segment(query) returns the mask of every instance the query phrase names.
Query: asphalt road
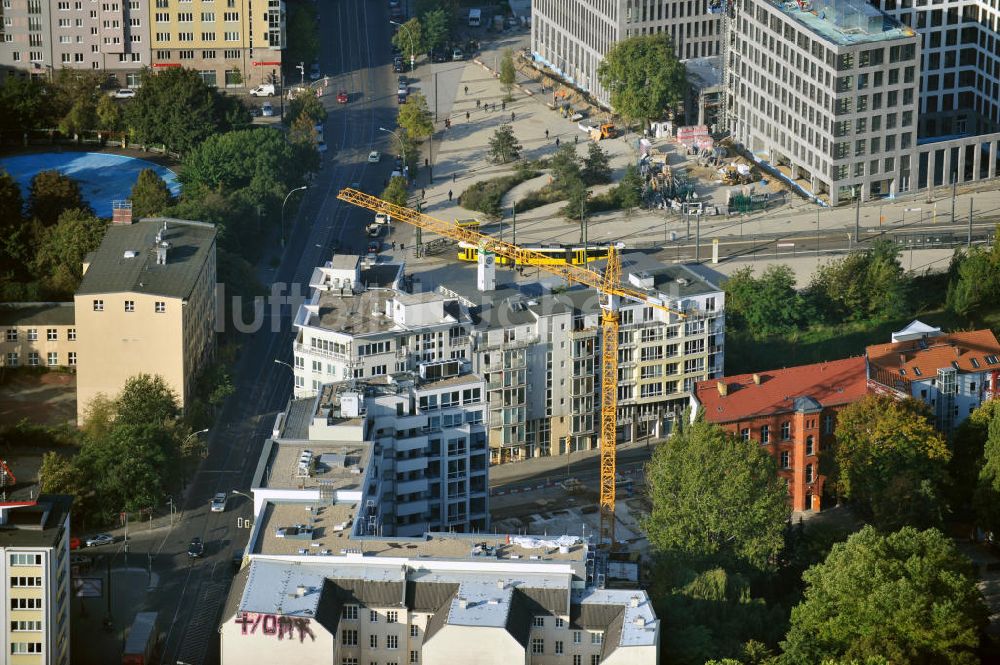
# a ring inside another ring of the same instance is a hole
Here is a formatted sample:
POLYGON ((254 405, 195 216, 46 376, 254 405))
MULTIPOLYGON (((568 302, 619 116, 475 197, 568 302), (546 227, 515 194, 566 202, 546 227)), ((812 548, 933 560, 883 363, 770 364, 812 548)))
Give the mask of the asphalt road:
MULTIPOLYGON (((214 492, 248 491, 264 438, 269 434, 275 413, 283 409, 292 391, 292 372, 274 361, 292 362, 292 307, 284 305, 279 319, 264 318, 265 326, 246 339, 234 375, 235 390, 208 435, 208 455, 187 489, 175 526, 144 531, 140 526, 130 530, 128 564, 121 544, 113 554, 114 578, 135 585, 134 577, 157 584, 142 599, 126 600, 129 606, 112 608, 116 623, 114 637, 119 637, 135 610, 158 610, 164 639, 162 663, 206 665, 219 662, 218 621, 231 582, 233 553, 244 548, 249 532, 245 521, 252 516, 250 499, 233 495, 225 513, 210 513, 209 502, 214 492), (187 545, 195 535, 206 543, 204 558, 189 559, 187 545)), ((324 133, 329 150, 323 157, 323 167, 305 194, 276 269, 260 269, 265 282, 283 285, 281 293, 306 293, 312 269, 327 259, 335 242, 344 250, 363 247, 366 212, 335 200, 340 187, 359 184, 368 191, 379 191, 392 163, 369 164, 366 157, 371 149, 390 152, 391 135, 378 131, 379 126, 394 127, 396 101, 385 3, 345 0, 337 3, 320 3, 321 67, 330 80, 323 102, 330 111, 324 133), (336 91, 348 89, 352 101, 346 105, 336 104, 336 91)), ((78 664, 119 662, 112 651, 118 639, 109 639, 110 646, 89 648, 92 642, 84 636, 72 659, 78 664)))

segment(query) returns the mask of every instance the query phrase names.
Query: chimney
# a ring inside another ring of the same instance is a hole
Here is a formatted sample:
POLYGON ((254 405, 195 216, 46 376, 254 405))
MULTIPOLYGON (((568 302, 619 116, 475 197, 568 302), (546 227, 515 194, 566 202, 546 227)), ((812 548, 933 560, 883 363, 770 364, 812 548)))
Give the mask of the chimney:
POLYGON ((459 608, 464 610, 468 608, 468 600, 463 597, 458 598, 459 608))
POLYGON ((303 597, 306 593, 307 588, 303 585, 298 585, 296 589, 296 597, 303 597))
POLYGON ((166 265, 167 261, 168 250, 170 246, 170 242, 162 241, 156 245, 156 252, 157 256, 156 261, 156 265, 166 265))
POLYGON ((632 596, 630 599, 630 607, 635 608, 639 607, 639 597, 637 596, 632 596))
POLYGON ((725 382, 719 381, 717 384, 717 388, 720 395, 724 397, 728 395, 728 386, 725 382))
POLYGON ((754 385, 760 385, 762 381, 762 378, 760 374, 756 373, 754 373, 752 377, 754 385))
POLYGON ((498 580, 497 585, 498 589, 502 590, 506 588, 506 584, 504 580, 500 579, 502 580, 498 580))
POLYGON ((113 210, 112 223, 115 225, 128 225, 132 224, 132 202, 129 200, 118 200, 112 202, 112 212, 113 210))
POLYGON ((645 618, 641 616, 638 616, 634 621, 635 626, 639 628, 644 628, 645 626, 645 618))

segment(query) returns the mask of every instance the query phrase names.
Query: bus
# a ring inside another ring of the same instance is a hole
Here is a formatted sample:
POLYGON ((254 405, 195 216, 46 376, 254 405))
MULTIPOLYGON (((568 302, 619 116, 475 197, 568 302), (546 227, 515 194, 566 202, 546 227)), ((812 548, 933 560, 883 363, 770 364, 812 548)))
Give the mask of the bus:
POLYGON ((480 232, 481 223, 478 219, 472 218, 455 220, 455 225, 460 228, 475 232, 480 232))
MULTIPOLYGON (((551 265, 568 264, 579 265, 593 261, 606 259, 608 252, 608 244, 573 245, 551 244, 532 246, 524 246, 523 249, 544 255, 544 258, 530 258, 521 265, 551 265)), ((463 261, 474 262, 478 261, 478 247, 472 243, 460 242, 457 258, 463 261)), ((511 258, 497 256, 496 261, 498 265, 511 265, 511 258)), ((619 248, 623 246, 619 243, 615 246, 619 248)))

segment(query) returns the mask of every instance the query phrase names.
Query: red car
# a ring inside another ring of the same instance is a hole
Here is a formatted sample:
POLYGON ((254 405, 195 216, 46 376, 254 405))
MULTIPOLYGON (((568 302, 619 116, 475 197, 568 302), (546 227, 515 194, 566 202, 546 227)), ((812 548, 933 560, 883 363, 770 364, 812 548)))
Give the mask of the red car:
POLYGON ((344 90, 340 90, 337 94, 337 103, 344 104, 348 103, 349 98, 348 97, 348 93, 344 90))

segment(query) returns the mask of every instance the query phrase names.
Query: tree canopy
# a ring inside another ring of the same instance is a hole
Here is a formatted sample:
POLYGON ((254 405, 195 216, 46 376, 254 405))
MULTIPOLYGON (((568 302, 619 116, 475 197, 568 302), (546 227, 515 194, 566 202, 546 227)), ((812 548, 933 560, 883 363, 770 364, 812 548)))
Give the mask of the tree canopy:
POLYGON ((583 164, 580 170, 580 175, 584 183, 588 185, 605 184, 611 182, 611 168, 608 154, 597 142, 590 142, 588 148, 587 154, 583 160, 583 164))
POLYGON ((971 433, 979 434, 973 440, 978 440, 981 453, 980 467, 974 498, 975 512, 979 525, 995 534, 1000 534, 1000 401, 994 399, 985 403, 967 419, 971 433))
POLYGON ((408 61, 411 57, 416 58, 422 51, 424 47, 421 21, 415 17, 400 25, 392 38, 392 42, 404 55, 408 61))
POLYGON ((497 129, 489 140, 489 153, 491 158, 494 162, 503 164, 520 159, 522 147, 513 131, 512 126, 508 123, 503 123, 497 129))
POLYGON ((288 126, 292 126, 300 116, 306 116, 313 125, 324 122, 327 116, 327 112, 320 101, 313 95, 299 95, 290 101, 286 108, 284 120, 288 126))
POLYGON ((599 65, 597 75, 601 86, 609 91, 611 104, 617 113, 633 121, 647 121, 661 118, 666 109, 680 102, 683 98, 687 85, 684 66, 676 57, 673 43, 667 33, 633 36, 614 44, 599 65))
POLYGON ((880 528, 888 530, 907 525, 924 527, 941 523, 943 505, 939 497, 946 478, 946 470, 951 454, 942 435, 934 428, 928 408, 916 399, 898 400, 887 396, 869 395, 843 409, 838 415, 833 456, 823 455, 821 462, 842 497, 849 499, 855 512, 880 528))
POLYGON ((432 135, 434 130, 431 113, 428 108, 426 97, 420 93, 414 93, 409 95, 406 101, 398 110, 397 123, 412 139, 421 140, 432 135))
POLYGON ((667 441, 657 446, 646 473, 652 510, 644 525, 651 546, 658 552, 675 554, 698 560, 712 560, 748 566, 759 571, 768 567, 783 546, 783 532, 789 513, 787 489, 778 476, 774 462, 758 443, 735 438, 717 426, 698 418, 692 425, 678 419, 677 429, 667 441))
POLYGON ((731 318, 733 326, 744 329, 755 338, 760 339, 770 335, 786 333, 799 327, 804 321, 807 314, 803 299, 795 288, 795 276, 790 266, 782 265, 768 265, 759 278, 754 276, 754 268, 749 266, 736 270, 724 284, 726 296, 727 318, 731 318))
POLYGON ((139 174, 130 194, 133 216, 137 218, 159 215, 172 204, 173 198, 165 181, 153 169, 143 169, 139 174))
POLYGON ((97 218, 89 210, 71 209, 61 213, 56 224, 43 230, 37 244, 37 251, 34 261, 34 273, 40 277, 46 293, 53 297, 71 299, 82 278, 82 265, 86 254, 95 250, 101 243, 107 225, 105 221, 97 218))
POLYGON ((397 176, 390 179, 389 183, 383 192, 381 198, 386 200, 399 206, 405 206, 407 201, 408 195, 406 179, 399 176, 397 176))
POLYGON ((500 59, 498 79, 504 90, 504 98, 507 102, 512 100, 512 90, 516 80, 516 70, 513 58, 513 51, 509 48, 505 48, 500 59))
POLYGON ((424 45, 428 51, 433 50, 443 46, 447 41, 450 30, 449 25, 450 19, 448 14, 444 9, 440 7, 430 11, 423 15, 423 35, 424 45))
POLYGON ((320 44, 318 30, 318 25, 315 14, 314 5, 305 3, 290 3, 288 7, 287 20, 287 35, 295 35, 294 39, 289 39, 282 60, 295 65, 301 62, 307 69, 310 63, 318 58, 320 44))
POLYGON ((85 202, 78 182, 54 169, 38 172, 33 178, 30 187, 28 199, 28 216, 37 219, 44 225, 49 226, 55 224, 62 213, 66 210, 74 209, 85 210, 92 214, 89 205, 85 202))
POLYGON ((979 631, 985 624, 986 613, 969 564, 948 538, 934 528, 922 532, 910 527, 884 536, 869 525, 842 542, 834 545, 825 562, 806 570, 804 600, 792 609, 791 626, 784 644, 783 662, 793 665, 824 662, 828 660, 866 662, 871 658, 884 657, 889 663, 941 663, 953 665, 972 665, 978 662, 979 631))
POLYGON ((899 250, 890 240, 877 240, 869 247, 824 264, 814 274, 805 294, 816 312, 828 321, 867 320, 892 318, 903 315, 907 310, 909 281, 899 261, 899 250))
POLYGON ((153 144, 164 144, 169 149, 184 154, 189 152, 205 140, 230 127, 229 113, 233 106, 242 106, 242 101, 235 98, 223 98, 219 92, 205 83, 197 71, 179 67, 165 69, 155 73, 148 69, 143 71, 142 84, 135 96, 125 107, 125 122, 139 142, 153 144))
MULTIPOLYGON (((992 250, 987 251, 979 247, 957 250, 950 265, 947 298, 947 305, 952 311, 963 316, 968 316, 980 310, 983 306, 995 304, 1000 298, 1000 250, 995 242, 992 250)), ((1000 232, 1000 224, 996 229, 1000 232)))

